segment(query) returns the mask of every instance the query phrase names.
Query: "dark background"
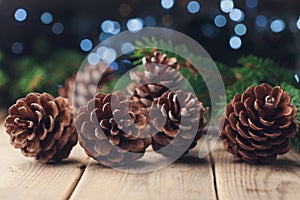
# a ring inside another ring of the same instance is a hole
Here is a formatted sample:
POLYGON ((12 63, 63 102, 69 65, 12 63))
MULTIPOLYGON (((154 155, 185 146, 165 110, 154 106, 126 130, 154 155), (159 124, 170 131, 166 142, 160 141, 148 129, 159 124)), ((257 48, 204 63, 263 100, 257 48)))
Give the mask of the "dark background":
POLYGON ((127 30, 126 23, 130 18, 139 17, 143 19, 148 16, 153 17, 156 21, 155 26, 160 27, 165 27, 177 30, 186 34, 197 40, 211 55, 215 59, 227 63, 234 63, 235 59, 243 54, 252 54, 260 56, 273 58, 283 64, 287 67, 292 68, 296 66, 298 62, 299 48, 299 39, 300 30, 295 26, 300 14, 300 1, 296 0, 257 0, 257 5, 253 8, 247 8, 245 0, 236 0, 234 6, 244 11, 245 17, 242 22, 247 26, 247 34, 241 37, 243 42, 242 47, 238 50, 232 50, 229 45, 229 39, 234 33, 234 26, 238 23, 229 19, 228 14, 224 13, 220 10, 220 1, 213 1, 198 0, 201 6, 200 11, 195 14, 189 13, 187 9, 188 0, 176 0, 174 6, 170 9, 164 9, 161 5, 161 0, 129 0, 121 1, 117 0, 111 1, 81 0, 77 1, 71 0, 2 0, 0 3, 0 23, 1 27, 0 36, 0 49, 6 55, 15 59, 23 55, 34 54, 40 50, 37 46, 42 45, 43 51, 50 52, 62 48, 68 48, 80 51, 80 41, 85 38, 90 38, 95 46, 99 41, 99 36, 101 32, 100 26, 103 21, 108 19, 118 21, 121 25, 121 31, 127 30), (280 18, 285 22, 285 29, 279 33, 275 33, 271 31, 270 26, 271 21, 280 18), (219 14, 224 15, 227 19, 227 23, 225 27, 219 28, 214 25, 214 17, 219 14), (24 8, 27 13, 27 17, 25 21, 19 22, 15 20, 14 13, 19 8, 24 8), (260 28, 255 25, 255 20, 258 15, 265 15, 269 22, 265 28, 260 28), (23 52, 15 57, 11 51, 11 46, 17 41, 22 43, 24 47, 23 52), (40 19, 41 14, 46 11, 50 12, 53 16, 53 22, 48 25, 43 24, 40 19), (55 22, 63 23, 64 29, 63 33, 59 35, 54 34, 51 29, 55 22), (130 12, 123 14, 119 12, 121 4, 125 4, 130 8, 130 12), (163 17, 167 15, 171 16, 173 23, 163 23, 163 17), (204 34, 205 28, 211 35, 204 34))

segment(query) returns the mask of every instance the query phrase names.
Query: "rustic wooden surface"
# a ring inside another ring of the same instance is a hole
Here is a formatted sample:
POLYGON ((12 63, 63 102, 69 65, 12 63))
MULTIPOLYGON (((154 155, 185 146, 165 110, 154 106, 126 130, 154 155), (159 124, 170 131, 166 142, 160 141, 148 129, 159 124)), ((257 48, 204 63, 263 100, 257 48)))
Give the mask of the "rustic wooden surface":
MULTIPOLYGON (((0 200, 11 199, 73 199, 71 200, 84 199, 130 199, 134 200, 145 199, 217 199, 228 199, 232 200, 237 199, 300 199, 300 158, 299 154, 292 152, 280 157, 278 161, 272 165, 251 165, 240 162, 239 160, 224 152, 220 143, 216 146, 211 154, 201 160, 197 158, 197 148, 187 156, 172 164, 162 169, 146 173, 129 173, 100 166, 92 159, 88 159, 80 147, 76 146, 69 159, 62 163, 57 165, 36 163, 33 159, 23 157, 19 150, 14 149, 9 143, 9 138, 1 123, 0 134, 0 200)), ((146 157, 143 161, 145 163, 156 162, 153 158, 146 157)))

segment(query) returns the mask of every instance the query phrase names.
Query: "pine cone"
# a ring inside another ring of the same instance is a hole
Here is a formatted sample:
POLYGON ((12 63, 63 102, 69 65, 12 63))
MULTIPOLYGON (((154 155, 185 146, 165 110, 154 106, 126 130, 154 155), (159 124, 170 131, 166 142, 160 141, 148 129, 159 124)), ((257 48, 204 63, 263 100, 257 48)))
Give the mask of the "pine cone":
POLYGON ((149 118, 145 109, 141 107, 138 101, 131 100, 124 94, 120 92, 107 95, 99 92, 93 99, 89 101, 88 105, 80 108, 78 115, 75 121, 77 129, 80 133, 80 145, 84 148, 88 155, 99 161, 103 165, 109 166, 130 164, 133 161, 142 157, 146 149, 151 144, 151 138, 148 134, 150 133, 149 118))
POLYGON ((241 95, 236 95, 232 101, 226 106, 226 110, 224 114, 222 122, 224 122, 224 126, 220 123, 220 137, 223 141, 225 150, 247 162, 253 163, 258 162, 266 162, 275 160, 278 154, 284 154, 290 150, 290 145, 289 138, 293 136, 297 131, 298 128, 295 119, 297 112, 297 107, 290 103, 290 96, 288 92, 284 92, 279 86, 273 88, 269 85, 264 83, 255 87, 250 87, 241 95))
POLYGON ((152 137, 152 145, 154 150, 166 156, 171 157, 181 155, 188 152, 188 150, 196 146, 197 140, 199 140, 202 135, 202 131, 205 125, 206 125, 206 121, 204 117, 205 109, 202 104, 192 93, 187 93, 181 90, 175 92, 169 91, 165 93, 159 98, 155 100, 149 110, 150 118, 152 121, 153 127, 159 132, 152 137))
POLYGON ((168 59, 166 54, 162 54, 161 52, 155 51, 152 57, 148 58, 144 57, 143 59, 143 63, 145 71, 143 72, 138 71, 134 72, 130 72, 130 77, 133 82, 127 87, 128 92, 132 95, 139 99, 142 104, 146 107, 149 107, 154 99, 160 96, 165 92, 169 90, 175 91, 179 89, 182 85, 182 80, 183 78, 179 71, 180 66, 177 62, 176 58, 170 58, 168 59))
POLYGON ((26 156, 31 157, 35 157, 36 160, 43 163, 50 162, 57 162, 68 157, 71 150, 77 143, 78 137, 73 120, 72 111, 73 113, 69 100, 61 97, 54 98, 54 97, 46 93, 41 94, 37 93, 30 93, 24 98, 20 99, 13 105, 9 109, 9 115, 5 120, 6 132, 10 135, 11 143, 15 148, 21 149, 21 152, 26 156))
POLYGON ((70 78, 65 80, 65 85, 59 88, 59 95, 63 97, 68 98, 72 101, 74 106, 77 110, 81 106, 86 104, 94 95, 97 91, 101 91, 104 84, 110 82, 114 79, 113 75, 113 71, 105 62, 100 62, 96 65, 89 65, 85 66, 82 70, 74 74, 70 78), (76 82, 76 86, 74 91, 75 80, 76 82), (74 99, 72 98, 74 93, 74 99))

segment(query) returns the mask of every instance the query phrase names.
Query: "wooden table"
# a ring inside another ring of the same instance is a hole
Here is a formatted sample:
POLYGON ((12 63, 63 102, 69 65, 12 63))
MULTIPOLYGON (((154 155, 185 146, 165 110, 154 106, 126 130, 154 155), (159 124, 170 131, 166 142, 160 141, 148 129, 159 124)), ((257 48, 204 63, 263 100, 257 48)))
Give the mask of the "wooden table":
POLYGON ((253 165, 245 164, 224 151, 221 144, 216 145, 212 153, 203 159, 197 158, 197 149, 193 150, 190 154, 163 169, 152 172, 140 174, 128 173, 100 166, 93 159, 89 159, 78 144, 74 149, 69 159, 60 164, 43 164, 37 163, 31 158, 26 158, 22 156, 19 150, 13 148, 9 143, 9 138, 1 123, 0 134, 0 200, 13 199, 20 199, 24 200, 29 199, 73 199, 71 200, 96 199, 107 200, 114 199, 145 199, 154 200, 181 199, 185 200, 192 199, 218 199, 222 200, 233 199, 285 199, 289 200, 300 199, 300 155, 292 151, 286 155, 280 156, 278 161, 272 165, 253 165))

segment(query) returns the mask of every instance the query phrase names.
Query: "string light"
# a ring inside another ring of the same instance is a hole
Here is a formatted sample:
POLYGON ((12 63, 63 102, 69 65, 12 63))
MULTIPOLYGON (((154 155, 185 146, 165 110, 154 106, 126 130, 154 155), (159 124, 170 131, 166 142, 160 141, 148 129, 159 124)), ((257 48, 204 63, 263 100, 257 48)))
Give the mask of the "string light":
POLYGON ((40 18, 40 19, 42 23, 47 25, 48 24, 52 23, 53 19, 53 17, 51 13, 49 12, 44 12, 44 14, 43 12, 40 18))
POLYGON ((242 36, 245 35, 247 31, 247 27, 243 24, 237 24, 234 29, 236 35, 237 34, 238 36, 242 36))
POLYGON ((129 19, 127 23, 127 27, 129 31, 133 32, 137 32, 143 28, 144 22, 141 18, 131 18, 133 19, 129 19))
POLYGON ((221 0, 220 4, 220 8, 224 13, 228 13, 232 11, 234 7, 234 4, 232 0, 221 0))

